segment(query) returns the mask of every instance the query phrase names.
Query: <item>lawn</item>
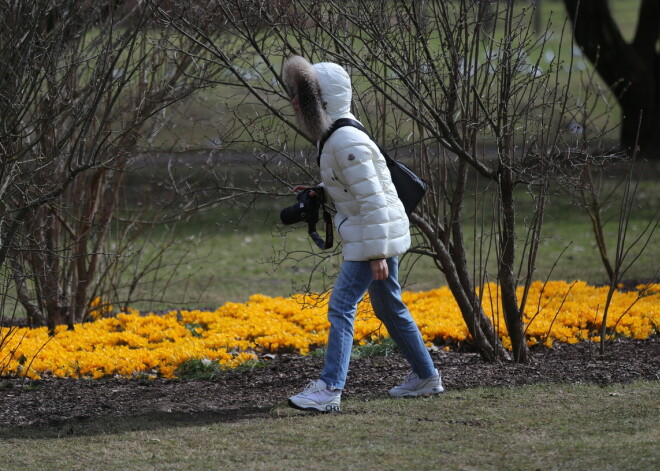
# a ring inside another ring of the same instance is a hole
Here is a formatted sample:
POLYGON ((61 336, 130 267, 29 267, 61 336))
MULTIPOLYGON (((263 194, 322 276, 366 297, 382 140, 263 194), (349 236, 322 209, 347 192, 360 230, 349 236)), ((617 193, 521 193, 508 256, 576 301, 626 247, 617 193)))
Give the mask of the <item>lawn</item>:
POLYGON ((410 469, 495 470, 563 470, 568 469, 637 470, 657 468, 659 457, 657 444, 660 439, 658 382, 652 381, 604 387, 589 385, 536 385, 513 388, 479 388, 449 391, 437 398, 406 400, 378 399, 345 403, 351 411, 337 414, 307 414, 284 407, 275 407, 264 415, 245 412, 236 416, 163 414, 78 421, 61 428, 56 426, 0 432, 0 450, 3 470, 102 470, 115 469, 148 470, 205 470, 232 469, 253 470, 352 469, 365 471, 410 469))
MULTIPOLYGON (((196 214, 180 225, 175 239, 191 253, 180 266, 172 282, 154 293, 151 286, 146 286, 139 298, 157 300, 132 304, 135 308, 162 310, 176 307, 215 308, 229 301, 244 302, 254 293, 276 296, 284 296, 305 291, 308 287, 317 292, 325 290, 341 260, 336 252, 324 253, 315 247, 303 225, 285 228, 279 221, 279 210, 292 204, 296 200, 291 196, 278 198, 264 197, 245 209, 234 203, 196 214)), ((552 195, 549 202, 544 223, 543 238, 534 279, 583 280, 591 284, 601 284, 607 282, 607 274, 601 262, 588 217, 571 196, 552 195)), ((660 203, 660 189, 657 184, 658 165, 651 165, 640 184, 630 222, 629 242, 645 228, 660 203)), ((425 291, 446 285, 444 277, 429 258, 408 254, 402 258, 401 279, 406 290, 425 291)), ((660 257, 660 232, 656 231, 644 254, 625 275, 624 279, 635 281, 657 277, 660 257)), ((486 244, 479 234, 481 227, 470 220, 471 214, 467 209, 464 232, 470 258, 486 244)), ((616 244, 616 205, 610 205, 603 216, 607 223, 605 232, 611 256, 616 244)), ((530 200, 521 189, 517 206, 519 227, 523 229, 531 208, 530 200)), ((492 254, 487 266, 490 274, 496 273, 492 254)), ((465 206, 470 208, 473 203, 469 199, 465 206)), ((134 178, 141 179, 139 172, 134 178)))

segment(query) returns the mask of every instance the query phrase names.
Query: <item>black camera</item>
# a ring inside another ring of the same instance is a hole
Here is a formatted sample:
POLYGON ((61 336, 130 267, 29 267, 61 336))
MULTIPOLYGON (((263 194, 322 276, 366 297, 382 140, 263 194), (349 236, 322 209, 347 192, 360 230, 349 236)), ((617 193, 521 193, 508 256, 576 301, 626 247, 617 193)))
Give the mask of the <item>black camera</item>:
POLYGON ((314 191, 318 193, 318 188, 311 188, 300 192, 297 196, 298 203, 283 209, 280 214, 280 217, 283 224, 290 225, 300 222, 305 222, 309 224, 315 224, 318 220, 318 214, 321 204, 320 197, 318 196, 311 197, 309 192, 314 191))
POLYGON ((324 250, 331 248, 333 243, 332 221, 329 212, 325 209, 324 200, 324 190, 320 187, 315 187, 304 190, 297 195, 297 203, 282 210, 280 216, 282 223, 286 225, 291 225, 300 222, 304 222, 308 224, 308 233, 318 247, 324 250), (316 224, 319 219, 319 209, 323 207, 323 218, 325 223, 326 237, 325 241, 320 237, 316 230, 316 224), (316 193, 315 197, 310 195, 312 191, 316 193))

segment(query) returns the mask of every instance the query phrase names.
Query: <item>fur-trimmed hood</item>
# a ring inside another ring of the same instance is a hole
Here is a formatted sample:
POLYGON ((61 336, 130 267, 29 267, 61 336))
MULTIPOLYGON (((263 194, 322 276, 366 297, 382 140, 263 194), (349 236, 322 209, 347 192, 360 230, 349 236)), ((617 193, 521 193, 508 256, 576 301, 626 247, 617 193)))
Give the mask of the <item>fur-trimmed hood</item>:
POLYGON ((313 65, 300 56, 292 55, 284 61, 282 75, 290 98, 297 98, 299 109, 297 117, 302 130, 313 140, 318 141, 329 128, 336 119, 347 117, 354 118, 350 111, 352 92, 350 78, 346 70, 337 64, 326 62, 313 65))

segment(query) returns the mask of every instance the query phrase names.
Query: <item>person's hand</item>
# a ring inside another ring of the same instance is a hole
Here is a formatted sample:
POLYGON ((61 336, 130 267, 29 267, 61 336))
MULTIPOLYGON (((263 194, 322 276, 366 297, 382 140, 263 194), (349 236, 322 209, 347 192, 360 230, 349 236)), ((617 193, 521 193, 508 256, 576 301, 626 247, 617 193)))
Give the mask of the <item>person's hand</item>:
MULTIPOLYGON (((297 193, 301 191, 307 190, 307 189, 311 188, 311 186, 303 185, 296 185, 292 190, 292 192, 297 193)), ((313 191, 310 191, 309 196, 314 197, 318 196, 317 192, 313 191)))
POLYGON ((385 259, 379 259, 377 260, 371 260, 370 264, 372 271, 374 280, 383 280, 387 279, 389 275, 389 271, 387 263, 385 259))

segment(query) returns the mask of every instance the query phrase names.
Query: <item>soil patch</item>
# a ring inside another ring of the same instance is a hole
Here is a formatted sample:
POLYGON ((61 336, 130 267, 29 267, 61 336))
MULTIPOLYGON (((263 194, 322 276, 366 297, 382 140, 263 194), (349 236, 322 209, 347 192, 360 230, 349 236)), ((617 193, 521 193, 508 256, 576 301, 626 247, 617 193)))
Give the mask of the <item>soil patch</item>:
MULTIPOLYGON (((308 379, 316 379, 324 361, 319 357, 284 354, 263 360, 263 365, 248 371, 230 371, 210 380, 157 380, 123 379, 80 380, 54 378, 31 382, 12 379, 0 379, 0 427, 45 426, 58 427, 73 421, 169 414, 173 417, 212 417, 216 420, 236 420, 242 417, 269 414, 273 407, 285 404, 287 397, 300 391, 308 379)), ((589 383, 601 385, 623 384, 638 380, 658 380, 660 375, 660 342, 657 336, 647 340, 619 340, 608 344, 605 356, 599 355, 598 345, 587 342, 572 345, 558 344, 554 349, 534 348, 532 361, 525 365, 506 363, 485 363, 474 353, 435 351, 431 353, 442 374, 445 388, 451 390, 488 386, 516 386, 538 383, 589 383)), ((343 395, 344 410, 350 407, 350 401, 386 396, 388 389, 400 382, 408 371, 407 365, 398 353, 352 360, 347 387, 343 395)))

